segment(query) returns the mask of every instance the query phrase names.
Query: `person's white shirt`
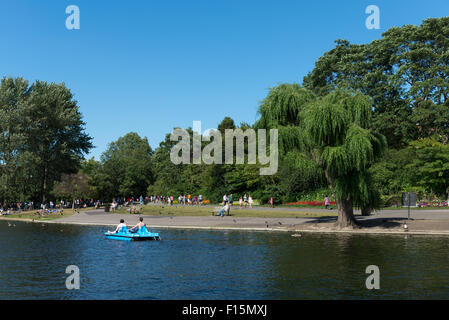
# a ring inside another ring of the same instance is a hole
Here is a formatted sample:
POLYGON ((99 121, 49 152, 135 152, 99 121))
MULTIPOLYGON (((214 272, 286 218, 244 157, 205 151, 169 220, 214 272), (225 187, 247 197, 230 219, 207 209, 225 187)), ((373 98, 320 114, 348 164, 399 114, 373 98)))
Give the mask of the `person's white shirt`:
POLYGON ((119 224, 114 232, 116 232, 120 231, 123 227, 127 227, 126 223, 119 223, 119 224))
POLYGON ((223 197, 223 201, 226 201, 227 200, 227 196, 225 194, 223 197))

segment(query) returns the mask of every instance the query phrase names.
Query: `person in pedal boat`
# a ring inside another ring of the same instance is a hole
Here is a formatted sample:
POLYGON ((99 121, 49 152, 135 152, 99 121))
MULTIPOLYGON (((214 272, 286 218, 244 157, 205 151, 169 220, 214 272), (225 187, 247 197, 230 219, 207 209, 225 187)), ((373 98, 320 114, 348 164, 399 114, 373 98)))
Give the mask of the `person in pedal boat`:
POLYGON ((121 219, 120 222, 115 230, 115 231, 112 232, 110 231, 107 232, 112 234, 115 233, 116 233, 122 229, 124 227, 126 228, 127 226, 123 219, 121 219))
POLYGON ((141 227, 145 226, 147 225, 143 222, 143 218, 141 217, 140 216, 139 221, 134 227, 129 230, 130 232, 134 233, 138 231, 141 227))

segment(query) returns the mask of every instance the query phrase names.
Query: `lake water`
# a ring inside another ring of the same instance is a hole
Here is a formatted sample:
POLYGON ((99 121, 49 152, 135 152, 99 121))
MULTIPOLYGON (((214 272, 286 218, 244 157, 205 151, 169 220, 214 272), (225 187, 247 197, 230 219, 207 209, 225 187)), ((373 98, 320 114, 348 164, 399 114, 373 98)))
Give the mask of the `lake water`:
POLYGON ((8 227, 6 221, 0 221, 0 299, 276 299, 449 299, 449 237, 302 234, 300 238, 291 237, 290 233, 223 231, 159 230, 163 241, 129 242, 106 239, 102 234, 109 228, 101 226, 78 226, 13 222, 17 227, 8 227), (365 282, 368 275, 364 271, 368 265, 377 265, 380 270, 380 290, 366 290, 365 282), (65 283, 68 276, 65 272, 67 265, 77 265, 80 271, 80 290, 67 290, 65 283))

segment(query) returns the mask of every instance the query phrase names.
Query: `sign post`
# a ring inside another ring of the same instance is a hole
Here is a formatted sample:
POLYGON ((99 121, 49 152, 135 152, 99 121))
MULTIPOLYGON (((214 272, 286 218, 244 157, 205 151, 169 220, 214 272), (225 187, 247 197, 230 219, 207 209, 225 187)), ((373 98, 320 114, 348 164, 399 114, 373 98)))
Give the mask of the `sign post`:
POLYGON ((406 193, 402 193, 402 206, 407 206, 408 208, 408 220, 410 220, 410 207, 412 206, 416 206, 417 197, 416 193, 412 193, 408 192, 406 193))

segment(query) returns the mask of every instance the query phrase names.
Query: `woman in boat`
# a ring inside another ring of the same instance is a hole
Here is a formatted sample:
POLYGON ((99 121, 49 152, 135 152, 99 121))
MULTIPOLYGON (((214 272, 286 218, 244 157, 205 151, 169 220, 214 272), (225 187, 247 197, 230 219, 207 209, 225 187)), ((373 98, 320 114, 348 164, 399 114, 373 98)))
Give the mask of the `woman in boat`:
POLYGON ((134 227, 130 229, 131 230, 129 231, 134 233, 138 231, 141 227, 142 227, 147 225, 143 222, 143 218, 141 217, 140 216, 139 221, 134 227))
POLYGON ((107 232, 113 234, 118 232, 124 227, 126 228, 127 226, 125 222, 124 223, 124 219, 121 219, 120 222, 115 230, 115 231, 112 232, 110 231, 107 232))

